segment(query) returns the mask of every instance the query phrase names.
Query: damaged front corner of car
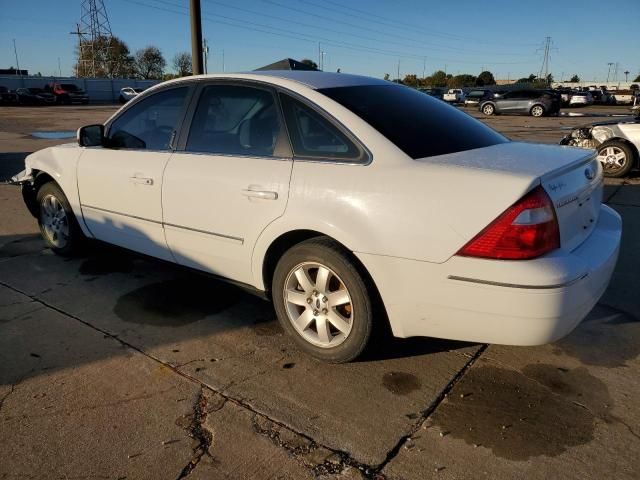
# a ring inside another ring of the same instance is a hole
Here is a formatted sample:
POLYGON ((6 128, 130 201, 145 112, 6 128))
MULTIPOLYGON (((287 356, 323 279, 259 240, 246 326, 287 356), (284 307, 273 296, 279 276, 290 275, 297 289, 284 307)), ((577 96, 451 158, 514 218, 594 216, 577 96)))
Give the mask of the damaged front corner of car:
POLYGON ((34 178, 31 169, 26 169, 11 177, 7 183, 13 185, 22 185, 26 183, 33 184, 34 178))

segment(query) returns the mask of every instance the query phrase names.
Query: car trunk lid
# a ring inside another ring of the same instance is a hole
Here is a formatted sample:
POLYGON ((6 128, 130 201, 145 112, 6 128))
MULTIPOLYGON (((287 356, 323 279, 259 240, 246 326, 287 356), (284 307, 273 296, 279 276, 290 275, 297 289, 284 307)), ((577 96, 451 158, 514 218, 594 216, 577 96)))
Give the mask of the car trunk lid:
MULTIPOLYGON (((571 251, 580 245, 592 232, 597 222, 602 198, 603 187, 602 170, 594 151, 576 148, 515 142, 510 142, 485 148, 436 157, 423 158, 417 161, 433 165, 452 166, 497 173, 507 182, 520 185, 528 185, 527 191, 537 184, 541 184, 553 202, 559 224, 561 248, 571 251)), ((513 204, 520 198, 513 198, 513 204)), ((504 204, 502 211, 509 206, 504 204)), ((502 212, 496 212, 495 217, 502 212)))

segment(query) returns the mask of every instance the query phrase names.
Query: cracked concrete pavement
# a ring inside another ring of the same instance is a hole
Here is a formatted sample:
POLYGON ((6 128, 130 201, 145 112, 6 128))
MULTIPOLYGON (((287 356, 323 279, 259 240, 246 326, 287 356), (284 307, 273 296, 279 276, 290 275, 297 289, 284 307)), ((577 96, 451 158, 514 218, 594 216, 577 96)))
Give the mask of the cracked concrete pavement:
MULTIPOLYGON (((478 345, 431 339, 391 340, 349 365, 323 365, 300 354, 279 327, 270 305, 231 286, 114 248, 94 247, 81 258, 61 259, 45 249, 15 187, 0 186, 0 446, 0 478, 283 478, 381 478, 400 479, 447 478, 636 478, 640 467, 639 371, 640 299, 634 293, 640 267, 640 178, 609 182, 604 197, 625 219, 622 252, 612 282, 600 303, 574 333, 556 344, 529 348, 478 345)), ((114 107, 66 107, 59 109, 0 109, 0 178, 16 172, 25 154, 55 142, 29 138, 28 132, 38 129, 65 130, 107 119, 114 107)), ((564 129, 590 119, 561 118, 495 117, 485 121, 513 137, 556 143, 564 129)))

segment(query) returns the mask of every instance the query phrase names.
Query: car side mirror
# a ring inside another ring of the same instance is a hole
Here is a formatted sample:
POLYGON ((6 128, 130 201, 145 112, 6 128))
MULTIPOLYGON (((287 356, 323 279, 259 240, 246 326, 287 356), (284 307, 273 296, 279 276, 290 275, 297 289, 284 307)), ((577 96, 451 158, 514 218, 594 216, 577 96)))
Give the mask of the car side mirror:
POLYGON ((104 139, 104 125, 98 124, 84 126, 78 129, 77 134, 77 140, 79 145, 83 147, 102 146, 105 144, 104 139))

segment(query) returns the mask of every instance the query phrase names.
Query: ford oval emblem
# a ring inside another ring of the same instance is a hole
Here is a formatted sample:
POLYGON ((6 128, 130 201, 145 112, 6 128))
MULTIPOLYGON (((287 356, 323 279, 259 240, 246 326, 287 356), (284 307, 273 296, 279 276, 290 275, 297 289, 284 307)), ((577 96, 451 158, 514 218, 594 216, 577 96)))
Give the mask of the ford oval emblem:
POLYGON ((595 178, 595 172, 593 168, 589 166, 589 167, 586 168, 584 172, 585 176, 588 180, 591 180, 595 178))

